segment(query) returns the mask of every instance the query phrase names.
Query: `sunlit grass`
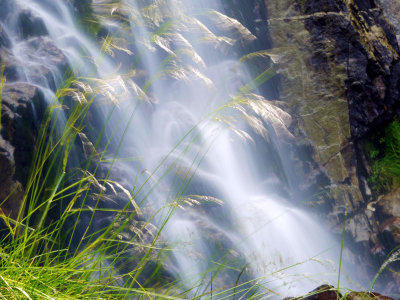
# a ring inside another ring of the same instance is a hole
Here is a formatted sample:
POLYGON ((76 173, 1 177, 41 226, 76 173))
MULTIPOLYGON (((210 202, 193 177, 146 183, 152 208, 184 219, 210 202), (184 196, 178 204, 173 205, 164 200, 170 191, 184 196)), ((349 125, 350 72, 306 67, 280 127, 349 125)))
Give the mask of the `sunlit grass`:
MULTIPOLYGON (((141 6, 139 10, 116 1, 103 1, 96 10, 105 13, 96 16, 100 21, 117 22, 124 31, 143 26, 150 30, 149 40, 139 40, 149 52, 157 46, 167 52, 154 74, 140 85, 134 81, 136 70, 107 78, 80 78, 68 76, 50 104, 41 125, 23 202, 16 220, 1 213, 0 217, 5 223, 0 249, 0 296, 4 299, 135 299, 264 299, 283 296, 267 287, 274 281, 275 274, 308 262, 314 259, 303 261, 250 280, 242 279, 249 272, 247 263, 235 264, 228 259, 229 249, 217 260, 210 262, 210 266, 193 286, 187 288, 181 280, 164 277, 162 273, 163 264, 174 249, 174 245, 166 245, 162 240, 163 231, 177 210, 200 206, 205 203, 223 204, 223 200, 205 195, 186 195, 187 189, 218 133, 198 148, 200 138, 196 129, 208 122, 220 122, 222 130, 230 130, 244 140, 253 141, 247 132, 236 126, 236 120, 228 117, 223 113, 228 110, 238 112, 251 128, 265 140, 270 139, 264 122, 272 118, 284 123, 263 97, 252 93, 274 75, 274 68, 268 68, 257 77, 241 87, 235 95, 228 95, 225 104, 208 113, 182 136, 154 169, 146 172, 147 178, 139 184, 140 157, 120 157, 121 146, 142 101, 151 102, 150 89, 157 81, 167 78, 180 81, 200 80, 213 94, 214 83, 202 73, 206 63, 196 51, 196 44, 208 44, 222 52, 241 40, 253 40, 254 36, 237 21, 215 11, 200 11, 190 15, 172 15, 165 1, 159 1, 157 6, 141 6), (157 209, 143 222, 142 205, 162 183, 163 178, 172 174, 174 180, 182 182, 177 189, 166 192, 167 203, 157 209), (121 130, 121 120, 106 139, 105 132, 112 115, 118 110, 123 97, 114 91, 118 89, 138 100, 129 108, 127 125, 121 130), (85 135, 88 115, 93 105, 99 105, 111 107, 94 143, 85 135), (121 162, 128 163, 136 162, 138 166, 135 182, 131 191, 112 178, 111 171, 114 165, 121 162), (108 197, 108 190, 121 192, 127 200, 124 208, 103 208, 100 202, 108 197), (223 270, 234 270, 238 276, 234 281, 217 288, 215 283, 223 270), (179 160, 195 147, 197 151, 190 166, 178 174, 174 173, 179 167, 179 160), (113 214, 113 221, 96 231, 91 228, 97 222, 96 213, 113 214), (198 15, 207 18, 227 34, 223 36, 214 33, 199 20, 198 15), (75 151, 81 151, 78 141, 84 144, 85 160, 73 161, 75 151), (184 33, 196 31, 199 37, 193 42, 184 37, 184 33), (98 172, 104 163, 108 166, 104 178, 98 178, 98 172), (162 167, 176 150, 177 156, 164 171, 162 167), (157 229, 152 223, 160 215, 164 216, 157 229), (128 17, 136 20, 128 27, 128 17), (123 132, 117 141, 116 130, 123 132), (173 44, 181 45, 174 49, 173 44)), ((114 36, 108 34, 102 42, 102 51, 112 57, 118 51, 130 56, 136 55, 136 63, 144 54, 133 52, 118 30, 114 36)), ((271 52, 260 52, 241 57, 241 61, 259 57, 272 57, 271 52)), ((3 75, 0 84, 0 116, 2 90, 6 81, 3 75)), ((101 25, 91 19, 97 32, 101 25)), ((297 274, 292 276, 294 283, 297 279, 297 274)), ((393 256, 383 268, 394 260, 393 256)))

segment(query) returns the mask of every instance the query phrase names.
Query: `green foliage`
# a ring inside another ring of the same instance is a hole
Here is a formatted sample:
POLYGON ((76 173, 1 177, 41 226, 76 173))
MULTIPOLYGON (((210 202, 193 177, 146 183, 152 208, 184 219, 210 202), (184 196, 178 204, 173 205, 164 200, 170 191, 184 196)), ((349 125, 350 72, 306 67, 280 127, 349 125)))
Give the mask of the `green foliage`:
MULTIPOLYGON (((142 186, 135 186, 131 192, 109 178, 113 164, 119 159, 118 152, 137 108, 133 109, 127 127, 122 130, 122 137, 114 146, 114 153, 107 152, 111 142, 115 142, 112 135, 100 151, 99 145, 113 108, 95 142, 91 143, 85 136, 87 116, 96 99, 107 98, 108 104, 117 109, 119 97, 111 93, 113 89, 110 83, 115 79, 77 78, 71 75, 57 92, 55 102, 49 106, 41 126, 22 205, 17 218, 13 220, 4 214, 0 216, 6 225, 1 243, 0 296, 6 299, 100 299, 180 299, 196 294, 195 299, 211 299, 215 297, 230 299, 245 297, 249 299, 259 299, 274 294, 267 287, 269 278, 282 270, 249 281, 241 279, 245 277, 246 261, 229 261, 228 255, 232 249, 224 249, 203 275, 204 280, 211 278, 211 292, 198 283, 188 289, 179 282, 173 282, 161 273, 163 263, 171 251, 160 243, 160 236, 175 210, 187 206, 199 205, 203 202, 221 204, 221 200, 202 195, 184 195, 197 168, 209 149, 203 145, 198 151, 197 160, 179 175, 183 181, 178 191, 168 191, 168 198, 172 201, 153 214, 166 214, 159 228, 151 228, 151 220, 138 222, 135 217, 140 213, 140 203, 136 204, 136 197, 146 184, 153 184, 145 198, 160 184, 162 178, 179 166, 179 158, 157 178, 155 174, 178 146, 190 139, 187 147, 182 151, 182 155, 188 152, 199 137, 191 135, 199 124, 195 124, 149 175, 142 186), (121 190, 128 198, 126 207, 111 210, 102 208, 99 204, 107 195, 105 191, 110 185, 113 190, 121 190), (69 167, 78 139, 87 144, 88 152, 80 167, 69 167), (212 285, 225 270, 235 271, 238 276, 234 285, 215 290, 212 285), (107 213, 111 211, 115 215, 111 224, 95 232, 90 231, 95 219, 95 213, 107 213), (105 177, 99 180, 97 172, 103 162, 111 165, 105 177), (66 121, 60 129, 57 121, 63 112, 67 112, 66 121), (81 228, 83 216, 88 216, 87 228, 81 228), (73 236, 79 236, 78 246, 73 246, 73 236)), ((157 80, 168 78, 181 81, 200 80, 212 91, 213 83, 201 72, 206 64, 195 49, 196 43, 211 45, 222 53, 241 40, 253 40, 251 33, 238 22, 215 11, 206 11, 198 14, 221 28, 225 36, 220 36, 213 32, 194 16, 171 13, 165 1, 157 1, 157 5, 143 6, 139 0, 140 11, 114 0, 108 5, 100 5, 95 9, 106 11, 102 16, 121 23, 122 34, 118 31, 104 39, 103 51, 113 56, 113 51, 121 51, 133 56, 129 42, 123 39, 126 27, 125 15, 137 21, 131 26, 146 26, 152 33, 149 40, 141 40, 141 36, 135 38, 151 51, 158 47, 167 53, 160 65, 157 73, 139 85, 132 80, 137 70, 115 78, 123 91, 128 85, 137 99, 147 100, 150 86, 157 80), (199 36, 198 40, 190 41, 183 36, 195 31, 199 36)), ((269 141, 268 131, 264 123, 269 104, 265 99, 252 93, 275 74, 273 67, 257 72, 258 77, 243 85, 227 104, 204 117, 199 123, 215 120, 225 123, 227 127, 244 139, 252 140, 251 136, 239 128, 221 112, 226 109, 237 110, 257 134, 269 141)), ((101 22, 95 21, 93 12, 87 1, 70 0, 81 10, 81 25, 95 35, 101 27, 101 22)), ((246 57, 242 61, 271 55, 260 52, 246 57)), ((136 53, 136 61, 140 60, 142 53, 136 53)), ((293 267, 306 262, 296 262, 293 267)))
POLYGON ((369 181, 373 189, 379 193, 383 193, 388 191, 395 185, 400 183, 400 121, 395 120, 386 127, 383 131, 376 134, 372 139, 376 141, 371 141, 366 144, 366 152, 371 163, 371 169, 372 173, 369 181))

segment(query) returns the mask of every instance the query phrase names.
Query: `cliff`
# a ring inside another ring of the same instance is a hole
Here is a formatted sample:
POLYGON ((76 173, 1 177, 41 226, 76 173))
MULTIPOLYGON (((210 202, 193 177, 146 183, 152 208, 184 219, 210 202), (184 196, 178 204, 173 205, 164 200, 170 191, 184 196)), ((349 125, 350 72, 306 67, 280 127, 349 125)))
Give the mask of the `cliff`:
MULTIPOLYGON (((294 158, 298 173, 302 178, 297 184, 297 189, 311 197, 310 205, 324 211, 323 215, 333 230, 339 232, 343 226, 345 211, 349 214, 346 229, 356 244, 364 250, 358 259, 366 267, 366 257, 371 261, 382 261, 384 256, 400 243, 395 218, 399 217, 393 203, 400 201, 397 197, 380 203, 386 203, 385 215, 374 207, 380 195, 379 191, 374 190, 369 179, 373 174, 368 152, 363 145, 377 132, 395 119, 399 112, 400 73, 398 37, 399 25, 396 15, 397 1, 351 0, 323 0, 319 1, 273 0, 265 2, 268 13, 268 27, 275 52, 281 54, 275 65, 281 80, 281 97, 294 121, 289 129, 296 138, 295 156, 303 159, 294 158), (394 226, 381 226, 390 219, 394 226)), ((386 289, 397 289, 392 281, 386 289)))

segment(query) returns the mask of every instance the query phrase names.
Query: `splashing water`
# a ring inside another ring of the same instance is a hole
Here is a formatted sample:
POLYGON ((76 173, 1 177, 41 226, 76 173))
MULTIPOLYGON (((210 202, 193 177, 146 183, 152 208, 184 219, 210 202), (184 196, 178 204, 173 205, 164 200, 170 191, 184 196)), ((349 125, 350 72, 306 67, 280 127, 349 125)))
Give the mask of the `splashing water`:
MULTIPOLYGON (((237 21, 222 14, 222 7, 216 0, 210 1, 138 1, 134 0, 110 1, 93 0, 93 9, 116 43, 121 39, 125 45, 109 44, 114 55, 105 55, 97 43, 91 40, 82 32, 65 1, 17 0, 16 4, 27 9, 42 19, 52 40, 68 59, 75 73, 85 77, 98 76, 108 82, 109 90, 117 94, 119 111, 110 121, 110 132, 116 129, 115 141, 123 140, 120 155, 140 158, 140 163, 134 166, 117 164, 128 174, 124 181, 134 192, 136 202, 148 208, 147 219, 155 213, 154 223, 159 227, 165 226, 162 233, 163 237, 173 249, 165 264, 169 272, 182 281, 185 288, 193 288, 191 296, 199 295, 213 288, 232 287, 246 280, 240 281, 242 270, 263 290, 286 296, 306 293, 322 283, 337 284, 337 262, 341 247, 321 225, 305 212, 292 207, 288 199, 276 192, 276 186, 290 185, 290 174, 282 176, 264 172, 259 162, 265 153, 258 150, 264 142, 279 151, 281 145, 274 132, 274 124, 285 123, 279 115, 286 114, 257 95, 257 86, 252 86, 252 79, 243 63, 237 61, 239 45, 256 38, 237 21), (253 136, 261 136, 269 141, 255 141, 253 136), (221 266, 226 267, 230 272, 219 272, 221 266), (253 128, 253 134, 247 134, 248 129, 253 128)), ((62 78, 51 61, 45 61, 38 56, 33 59, 24 45, 28 42, 14 40, 14 53, 25 65, 23 79, 49 89, 59 84, 62 78), (32 79, 32 71, 38 65, 45 65, 51 70, 52 78, 32 79)), ((278 159, 281 167, 290 172, 288 161, 282 154, 278 159)))

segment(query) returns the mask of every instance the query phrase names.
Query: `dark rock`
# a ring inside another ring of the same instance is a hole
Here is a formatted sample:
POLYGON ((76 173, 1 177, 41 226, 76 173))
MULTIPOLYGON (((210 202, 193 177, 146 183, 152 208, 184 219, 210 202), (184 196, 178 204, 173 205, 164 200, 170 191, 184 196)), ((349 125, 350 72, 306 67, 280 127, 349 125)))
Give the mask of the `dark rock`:
POLYGON ((4 76, 6 76, 7 80, 10 81, 14 81, 18 79, 19 75, 18 76, 19 70, 22 69, 18 67, 18 61, 14 58, 10 49, 12 45, 9 37, 5 29, 0 22, 0 65, 5 64, 4 76))
MULTIPOLYGON (((244 54, 270 48, 274 45, 270 36, 268 22, 268 9, 264 0, 248 0, 244 1, 240 0, 226 0, 221 3, 225 14, 237 20, 247 28, 257 37, 251 44, 247 44, 239 50, 244 54)), ((279 99, 280 80, 276 76, 263 83, 259 88, 262 94, 268 99, 279 99)), ((271 65, 269 60, 265 58, 258 62, 258 68, 256 68, 256 72, 250 76, 257 76, 271 65)), ((253 64, 250 69, 254 68, 253 64)))
POLYGON ((17 43, 16 47, 17 49, 12 50, 4 47, 0 47, 0 64, 4 62, 5 64, 5 70, 4 75, 7 79, 7 82, 18 81, 26 81, 34 83, 44 87, 48 87, 55 91, 68 67, 68 62, 67 58, 64 54, 54 43, 49 37, 44 36, 42 37, 34 37, 17 43))
POLYGON ((23 187, 26 183, 33 154, 37 131, 38 126, 36 117, 44 113, 44 100, 42 95, 37 87, 24 83, 14 83, 12 84, 6 84, 3 90, 2 97, 1 124, 0 147, 0 199, 4 199, 10 196, 9 199, 2 208, 5 214, 15 217, 18 212, 19 207, 23 197, 23 187))
POLYGON ((393 300, 395 299, 373 292, 370 293, 366 292, 351 292, 347 294, 343 297, 333 286, 327 285, 322 285, 301 298, 285 298, 285 300, 295 299, 312 300, 335 300, 339 299, 354 300, 368 300, 372 299, 377 300, 393 300))
POLYGON ((30 37, 46 35, 48 34, 46 27, 42 19, 34 15, 31 11, 27 10, 24 10, 20 12, 20 13, 17 20, 18 27, 21 32, 21 36, 25 39, 29 38, 30 37))
POLYGON ((299 180, 298 190, 306 188, 313 203, 323 203, 316 211, 329 219, 331 228, 339 233, 343 227, 344 212, 348 211, 347 231, 351 237, 350 242, 365 254, 359 258, 361 265, 375 266, 376 269, 365 273, 375 274, 381 262, 376 262, 377 258, 391 250, 392 243, 382 237, 382 233, 392 235, 391 239, 397 241, 400 232, 398 218, 388 211, 393 209, 392 205, 381 206, 379 210, 386 210, 385 217, 381 221, 377 211, 372 211, 366 206, 376 195, 371 191, 367 178, 371 175, 371 170, 360 142, 361 139, 368 138, 377 127, 383 126, 400 114, 400 53, 395 33, 385 14, 395 21, 398 14, 394 0, 383 0, 385 11, 381 7, 380 2, 372 0, 355 0, 351 1, 333 0, 304 1, 292 0, 273 0, 266 3, 269 15, 269 31, 275 48, 288 50, 280 52, 281 57, 274 67, 280 75, 282 90, 280 97, 287 105, 293 120, 291 131, 295 138, 297 146, 292 155, 297 174, 305 174, 303 182, 299 180), (308 156, 295 152, 308 148, 308 156), (318 177, 325 177, 325 180, 312 180, 318 177), (314 178, 309 175, 316 174, 314 178))
POLYGON ((4 74, 2 74, 6 77, 7 81, 7 82, 18 81, 23 73, 23 66, 13 55, 9 49, 3 48, 0 47, 0 64, 5 64, 4 74))
MULTIPOLYGON (((332 286, 328 285, 321 285, 300 299, 309 300, 334 300, 341 299, 343 295, 337 293, 336 289, 332 286)), ((286 298, 287 300, 292 299, 299 299, 297 298, 286 298)))
POLYGON ((0 47, 10 48, 11 46, 11 42, 5 30, 1 24, 0 22, 0 47))
POLYGON ((56 66, 61 70, 65 69, 68 63, 66 56, 62 52, 54 43, 50 38, 46 37, 35 37, 27 41, 27 45, 33 50, 34 50, 34 54, 38 56, 38 57, 42 57, 43 61, 47 63, 48 65, 52 65, 56 66))
POLYGON ((303 13, 309 14, 313 14, 319 12, 338 12, 345 11, 346 7, 343 1, 331 0, 307 0, 299 3, 300 9, 305 12, 303 13))
POLYGON ((24 70, 28 80, 29 81, 44 87, 48 87, 55 91, 68 67, 68 62, 67 58, 64 54, 54 43, 49 37, 46 36, 42 37, 34 37, 22 42, 19 46, 23 55, 19 57, 20 63, 24 63, 24 70))
POLYGON ((370 299, 377 300, 393 300, 395 299, 385 296, 384 296, 378 293, 372 292, 374 293, 360 292, 352 292, 347 295, 346 294, 346 299, 349 300, 366 300, 370 299))
POLYGON ((0 198, 2 202, 1 209, 2 213, 12 218, 16 218, 18 214, 22 200, 24 196, 23 186, 19 181, 14 179, 15 172, 14 151, 14 147, 10 145, 9 141, 4 140, 2 136, 0 136, 0 198))
POLYGON ((398 188, 383 197, 378 200, 377 206, 384 217, 380 223, 379 230, 381 232, 388 231, 391 235, 396 246, 400 243, 400 188, 398 188))

